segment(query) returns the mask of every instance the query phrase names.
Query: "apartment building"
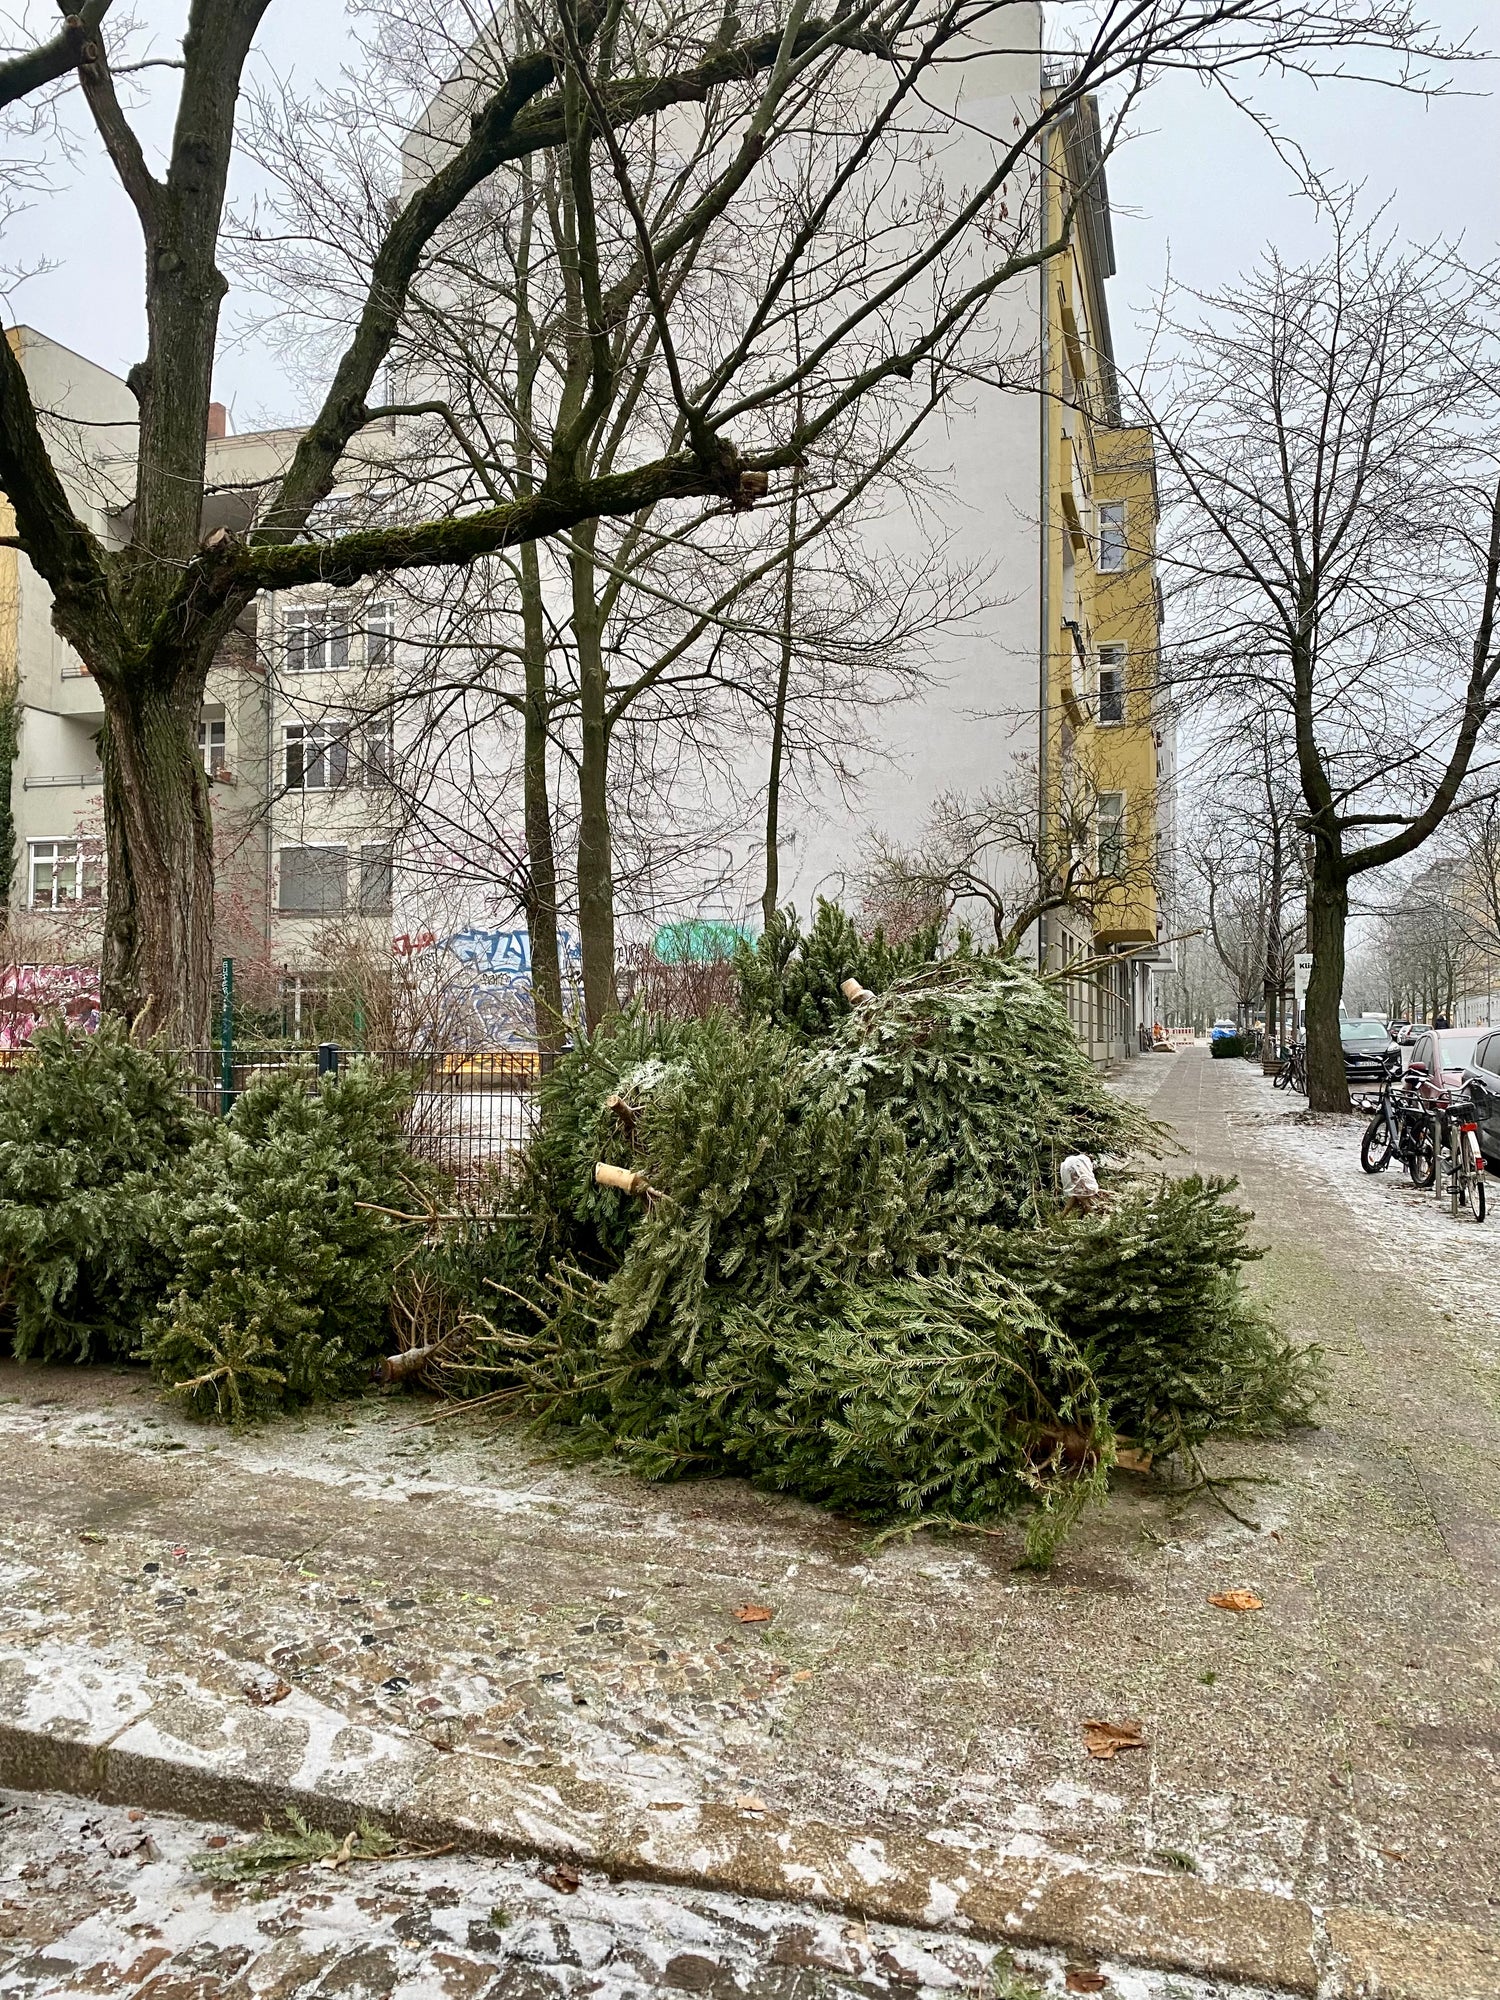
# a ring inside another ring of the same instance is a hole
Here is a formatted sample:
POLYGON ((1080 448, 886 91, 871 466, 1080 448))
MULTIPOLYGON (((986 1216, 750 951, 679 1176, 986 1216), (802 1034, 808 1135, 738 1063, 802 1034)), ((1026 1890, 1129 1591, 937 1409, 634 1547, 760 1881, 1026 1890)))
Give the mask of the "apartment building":
MULTIPOLYGON (((918 840, 937 796, 977 797, 1021 775, 1033 790, 1039 823, 1056 831, 1087 800, 1090 824, 1074 831, 1099 886, 1089 905, 1044 916, 1024 947, 1034 963, 1059 976, 1079 1038, 1100 1059, 1130 1053, 1157 1011, 1155 981, 1167 967, 1158 860, 1168 840, 1172 744, 1152 701, 1161 614, 1154 567, 1157 504, 1149 434, 1122 422, 1106 293, 1115 261, 1097 118, 1084 104, 1053 129, 1020 202, 1039 241, 1076 208, 1068 252, 1007 288, 994 345, 1009 363, 933 420, 922 442, 929 476, 925 523, 885 521, 870 559, 924 560, 934 522, 952 559, 985 577, 985 609, 946 633, 914 698, 876 712, 872 749, 854 783, 809 784, 783 804, 782 895, 806 911, 817 893, 856 900, 861 853, 876 830, 899 843, 918 840)), ((375 586, 343 593, 314 589, 264 598, 215 663, 198 728, 219 830, 221 944, 296 1033, 316 1033, 319 1010, 351 954, 386 962, 392 948, 450 945, 454 982, 489 983, 473 1007, 478 1032, 515 1033, 526 1011, 511 1004, 529 969, 518 913, 506 931, 463 903, 463 855, 449 869, 414 869, 390 782, 403 728, 420 737, 422 720, 398 711, 398 650, 417 640, 397 595, 375 586)), ((51 627, 45 588, 14 551, 0 551, 0 669, 16 689, 22 719, 11 785, 18 855, 11 902, 29 927, 28 956, 69 964, 88 960, 101 889, 97 689, 51 627)), ((53 412, 73 504, 106 537, 129 509, 134 402, 124 382, 26 328, 10 335, 40 406, 53 412)), ((1038 11, 1034 35, 967 67, 951 172, 974 179, 986 169, 988 140, 1046 94, 1038 11)), ((290 430, 233 437, 211 436, 205 525, 242 525, 297 443, 290 430)), ((704 891, 700 916, 752 929, 758 917, 757 853, 748 839, 704 891)), ((763 745, 746 744, 746 790, 753 787, 763 745)))
MULTIPOLYGON (((392 724, 388 716, 352 724, 348 711, 355 681, 363 698, 393 658, 395 610, 390 600, 310 594, 284 610, 271 599, 251 609, 221 649, 210 672, 198 728, 199 750, 212 785, 217 863, 217 948, 236 961, 240 991, 263 1012, 283 1006, 289 1027, 311 1029, 330 954, 363 947, 389 953, 393 863, 389 818, 392 724)), ((13 840, 9 901, 11 957, 30 967, 86 972, 98 962, 104 855, 99 736, 105 717, 100 693, 83 663, 52 626, 49 589, 17 550, 0 548, 0 688, 13 699, 15 753, 9 776, 13 840)), ((133 498, 135 402, 126 382, 32 328, 7 333, 45 424, 72 505, 106 544, 120 540, 133 498)), ((242 528, 252 519, 258 491, 282 473, 301 434, 293 429, 228 436, 225 412, 211 410, 204 529, 242 528)))
POLYGON ((1172 740, 1154 699, 1163 615, 1154 559, 1159 511, 1151 434, 1122 421, 1106 287, 1116 270, 1106 181, 1100 159, 1097 111, 1090 100, 1049 134, 1045 226, 1055 234, 1067 207, 1076 208, 1069 248, 1044 273, 1042 302, 1043 672, 1041 787, 1043 811, 1065 818, 1086 804, 1093 817, 1095 888, 1087 909, 1054 911, 1040 926, 1037 961, 1050 970, 1089 966, 1064 984, 1079 1039, 1099 1055, 1130 1053, 1158 1013, 1156 982, 1173 964, 1164 936, 1163 901, 1170 850, 1172 740))

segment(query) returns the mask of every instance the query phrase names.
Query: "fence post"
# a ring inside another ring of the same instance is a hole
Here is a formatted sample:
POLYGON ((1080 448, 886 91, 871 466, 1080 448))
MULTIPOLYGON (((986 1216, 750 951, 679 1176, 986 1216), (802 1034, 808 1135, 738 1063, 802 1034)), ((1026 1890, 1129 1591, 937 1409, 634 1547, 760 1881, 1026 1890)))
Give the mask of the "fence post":
POLYGON ((336 1043, 326 1042, 318 1045, 317 1054, 317 1074, 320 1078, 325 1075, 339 1076, 340 1051, 336 1043))
POLYGON ((234 1099, 233 1077, 234 1022, 233 958, 224 957, 221 964, 220 1078, 220 1113, 226 1115, 231 1111, 234 1099))

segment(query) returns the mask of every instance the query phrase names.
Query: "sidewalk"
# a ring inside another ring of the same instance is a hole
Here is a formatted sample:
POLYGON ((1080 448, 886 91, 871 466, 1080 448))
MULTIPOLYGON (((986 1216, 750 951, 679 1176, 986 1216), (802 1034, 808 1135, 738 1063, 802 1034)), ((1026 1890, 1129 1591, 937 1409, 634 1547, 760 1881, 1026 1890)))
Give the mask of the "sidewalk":
POLYGON ((1260 1274, 1288 1326, 1327 1345, 1336 1380, 1326 1428, 1288 1444, 1221 1448, 1217 1466, 1275 1477, 1245 1503, 1260 1533, 1201 1502, 1177 1520, 1149 1482, 1126 1480, 1043 1579, 1013 1571, 1020 1536, 889 1547, 871 1558, 850 1525, 732 1481, 649 1489, 602 1468, 558 1467, 532 1441, 465 1417, 421 1428, 422 1404, 396 1396, 236 1439, 187 1425, 130 1373, 0 1368, 0 1784, 80 1792, 256 1825, 268 1803, 300 1796, 332 1828, 365 1811, 393 1828, 487 1852, 574 1853, 612 1873, 758 1896, 813 1898, 890 1923, 934 1926, 1285 1987, 1457 1999, 1500 1992, 1500 1795, 1496 1794, 1500 1424, 1494 1334, 1454 1313, 1449 1294, 1361 1222, 1367 1194, 1350 1137, 1346 1202, 1337 1148, 1281 1122, 1290 1107, 1248 1069, 1191 1051, 1152 1058, 1152 1114, 1173 1121, 1195 1165, 1239 1173, 1272 1250, 1260 1274), (1084 1718, 1142 1721, 1148 1748, 1100 1762, 1083 1745, 1084 1718), (1209 1595, 1244 1586, 1265 1602, 1245 1617, 1210 1608, 1209 1595))

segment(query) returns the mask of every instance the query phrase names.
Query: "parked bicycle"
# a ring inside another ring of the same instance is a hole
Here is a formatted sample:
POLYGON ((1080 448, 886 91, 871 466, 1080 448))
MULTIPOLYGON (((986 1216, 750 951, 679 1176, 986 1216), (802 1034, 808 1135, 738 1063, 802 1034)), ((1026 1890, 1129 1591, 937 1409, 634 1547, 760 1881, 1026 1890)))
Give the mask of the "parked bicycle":
POLYGON ((1274 1087, 1281 1090, 1292 1088, 1305 1096, 1307 1092, 1306 1058, 1305 1045, 1299 1042, 1283 1046, 1279 1065, 1274 1078, 1274 1087))
POLYGON ((1381 1085, 1378 1107, 1365 1130, 1361 1144, 1361 1166, 1368 1175, 1384 1171, 1394 1159, 1400 1162, 1414 1186, 1421 1189, 1434 1185, 1437 1149, 1432 1118, 1410 1093, 1398 1087, 1399 1065, 1389 1067, 1381 1085))
POLYGON ((1477 1222, 1484 1222, 1487 1207, 1485 1162, 1481 1154, 1473 1103, 1466 1091, 1456 1092, 1432 1117, 1436 1185, 1439 1199, 1447 1198, 1453 1217, 1469 1212, 1477 1222))
POLYGON ((1261 1056, 1263 1045, 1263 1030, 1256 1028, 1249 1028, 1241 1032, 1242 1052, 1246 1058, 1258 1060, 1261 1056))

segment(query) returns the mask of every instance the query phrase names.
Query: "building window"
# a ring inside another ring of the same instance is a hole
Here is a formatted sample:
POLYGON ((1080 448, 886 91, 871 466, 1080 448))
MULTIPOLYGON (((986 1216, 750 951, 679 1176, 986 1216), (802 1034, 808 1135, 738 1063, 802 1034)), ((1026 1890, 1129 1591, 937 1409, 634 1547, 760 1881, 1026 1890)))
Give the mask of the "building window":
POLYGON ((226 723, 224 719, 205 719, 200 720, 198 727, 198 747, 204 770, 211 777, 227 768, 226 723))
POLYGON ((370 788, 389 788, 393 777, 393 727, 389 717, 370 722, 365 728, 363 738, 362 782, 370 788))
POLYGON ((1105 645, 1098 649, 1098 721, 1102 724, 1122 724, 1126 721, 1125 702, 1125 647, 1117 645, 1105 645))
POLYGON ((369 668, 385 667, 393 663, 395 644, 395 604, 389 601, 375 601, 368 605, 365 616, 366 662, 369 668))
POLYGON ((93 842, 69 839, 29 841, 28 846, 29 904, 32 909, 54 910, 78 903, 95 904, 100 900, 102 885, 102 866, 99 845, 93 842))
POLYGON ((1098 508, 1099 538, 1098 569, 1102 573, 1110 574, 1122 572, 1126 565, 1127 544, 1126 535, 1126 508, 1124 502, 1106 501, 1100 503, 1098 508))
POLYGON ((288 606, 283 613, 286 665, 289 671, 341 671, 349 666, 349 632, 345 607, 336 603, 288 606))
POLYGON ((279 896, 277 909, 288 914, 321 915, 340 913, 345 909, 347 873, 347 848, 339 846, 281 848, 278 853, 279 896))
POLYGON ((1096 810, 1098 870, 1100 876, 1122 876, 1125 871, 1126 847, 1126 829, 1125 825, 1126 795, 1118 790, 1098 793, 1096 810))
POLYGON ((368 915, 389 915, 392 909, 393 891, 393 849, 389 842, 365 844, 360 848, 360 874, 359 903, 360 913, 368 915))
POLYGON ((350 731, 346 722, 324 722, 287 725, 284 729, 284 786, 287 791, 336 790, 350 781, 349 758, 350 731))

